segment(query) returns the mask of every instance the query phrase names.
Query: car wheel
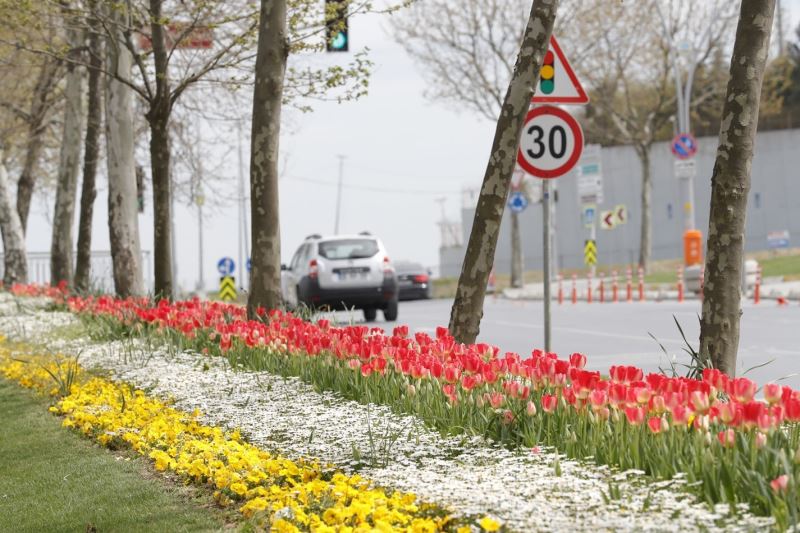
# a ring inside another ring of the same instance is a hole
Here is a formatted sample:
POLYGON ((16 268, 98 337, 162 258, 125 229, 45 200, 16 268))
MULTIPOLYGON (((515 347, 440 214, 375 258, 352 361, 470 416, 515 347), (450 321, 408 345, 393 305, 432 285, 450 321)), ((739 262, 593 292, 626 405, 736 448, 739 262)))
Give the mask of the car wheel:
POLYGON ((387 306, 383 311, 383 315, 385 320, 391 322, 396 321, 398 316, 398 300, 391 300, 387 305, 387 306))
POLYGON ((375 308, 364 308, 363 311, 365 319, 368 322, 373 322, 376 320, 377 314, 377 309, 375 308))

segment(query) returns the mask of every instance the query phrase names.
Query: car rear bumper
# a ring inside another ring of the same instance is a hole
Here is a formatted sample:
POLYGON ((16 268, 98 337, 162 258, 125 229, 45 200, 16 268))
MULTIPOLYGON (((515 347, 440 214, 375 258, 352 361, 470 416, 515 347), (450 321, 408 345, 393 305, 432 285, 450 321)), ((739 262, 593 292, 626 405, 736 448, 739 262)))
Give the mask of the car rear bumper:
POLYGON ((426 285, 421 285, 416 284, 412 285, 399 285, 399 299, 403 300, 420 299, 425 299, 430 297, 430 288, 426 285))
POLYGON ((385 279, 382 285, 378 287, 359 287, 336 289, 324 288, 320 287, 318 279, 312 279, 304 276, 299 283, 299 301, 311 307, 326 307, 332 309, 362 308, 366 307, 383 309, 392 301, 396 300, 398 295, 396 279, 385 279))

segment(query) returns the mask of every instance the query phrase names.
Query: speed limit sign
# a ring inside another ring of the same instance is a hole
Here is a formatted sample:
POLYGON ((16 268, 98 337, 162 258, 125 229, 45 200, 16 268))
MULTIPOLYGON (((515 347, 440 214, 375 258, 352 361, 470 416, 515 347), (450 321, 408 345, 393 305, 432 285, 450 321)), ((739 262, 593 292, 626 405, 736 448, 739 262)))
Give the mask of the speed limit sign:
POLYGON ((583 133, 579 124, 570 114, 560 108, 551 106, 542 106, 532 109, 528 114, 522 131, 518 155, 518 164, 531 175, 541 178, 556 178, 563 175, 573 168, 579 159, 583 148, 583 133))

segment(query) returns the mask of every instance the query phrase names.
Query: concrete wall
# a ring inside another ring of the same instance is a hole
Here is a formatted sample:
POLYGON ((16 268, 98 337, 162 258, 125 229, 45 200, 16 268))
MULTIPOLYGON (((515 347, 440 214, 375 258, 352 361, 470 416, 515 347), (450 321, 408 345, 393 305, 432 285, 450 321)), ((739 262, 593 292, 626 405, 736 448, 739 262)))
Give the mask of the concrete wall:
MULTIPOLYGON (((769 232, 786 230, 790 231, 792 247, 800 244, 800 129, 760 132, 757 137, 747 215, 746 250, 752 251, 768 249, 767 236, 769 232)), ((601 211, 622 203, 628 207, 629 222, 610 231, 597 229, 598 269, 604 264, 634 263, 638 260, 641 217, 640 203, 641 187, 641 166, 633 149, 628 146, 603 148, 601 153, 604 191, 604 202, 597 209, 601 211)), ((656 260, 682 257, 683 207, 678 181, 673 176, 673 158, 668 143, 657 143, 652 147, 651 162, 653 185, 652 208, 652 258, 656 260)), ((583 246, 589 230, 583 228, 575 173, 557 179, 558 199, 556 210, 557 254, 560 267, 573 268, 583 266, 583 246)), ((698 138, 697 175, 694 183, 697 228, 707 235, 712 171, 718 142, 716 137, 698 138)), ((531 205, 521 215, 523 250, 526 270, 542 269, 542 211, 540 205, 531 205)), ((510 272, 510 213, 506 210, 496 253, 495 267, 498 272, 510 272)), ((441 276, 457 276, 460 272, 460 262, 454 259, 460 255, 463 260, 463 250, 448 249, 440 258, 441 276)), ((475 208, 463 208, 462 213, 464 243, 468 241, 475 208)))

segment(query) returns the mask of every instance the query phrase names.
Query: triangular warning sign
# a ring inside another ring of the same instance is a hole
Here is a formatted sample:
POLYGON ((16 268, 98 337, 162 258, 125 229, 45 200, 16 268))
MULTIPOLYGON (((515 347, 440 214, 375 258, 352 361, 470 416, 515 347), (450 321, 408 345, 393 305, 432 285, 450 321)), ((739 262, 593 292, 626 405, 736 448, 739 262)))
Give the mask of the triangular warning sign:
POLYGON ((532 103, 537 104, 588 104, 589 99, 568 61, 564 55, 555 37, 551 34, 550 41, 550 46, 545 56, 540 74, 540 82, 536 88, 532 103))

